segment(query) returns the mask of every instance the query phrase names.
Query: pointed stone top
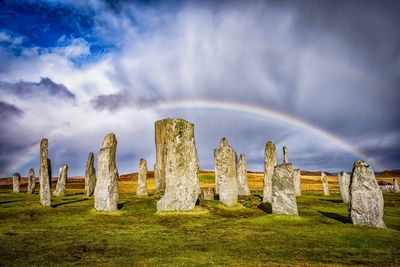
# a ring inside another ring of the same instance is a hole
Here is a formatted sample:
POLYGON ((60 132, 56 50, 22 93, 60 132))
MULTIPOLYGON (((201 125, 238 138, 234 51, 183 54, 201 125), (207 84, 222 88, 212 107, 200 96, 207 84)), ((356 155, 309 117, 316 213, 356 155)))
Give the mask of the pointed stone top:
POLYGON ((41 140, 41 144, 46 143, 48 143, 48 139, 46 138, 42 138, 41 140))
POLYGON ((240 154, 240 158, 239 156, 240 160, 242 160, 246 158, 245 155, 246 154, 240 154))
POLYGON ((370 167, 370 165, 364 161, 360 160, 359 160, 355 161, 353 168, 354 167, 359 167, 361 166, 370 167))
POLYGON ((141 162, 146 162, 146 159, 141 158, 140 161, 141 162))
POLYGON ((20 176, 20 173, 17 172, 12 175, 14 176, 20 176))
POLYGON ((268 140, 266 144, 270 144, 270 145, 274 143, 270 140, 268 140))
POLYGON ((109 134, 105 136, 102 146, 102 148, 112 147, 116 146, 117 142, 116 138, 114 133, 109 133, 109 134))
POLYGON ((89 152, 89 157, 93 157, 94 155, 94 153, 93 152, 89 152))
POLYGON ((321 172, 321 176, 324 175, 326 175, 322 170, 321 172))

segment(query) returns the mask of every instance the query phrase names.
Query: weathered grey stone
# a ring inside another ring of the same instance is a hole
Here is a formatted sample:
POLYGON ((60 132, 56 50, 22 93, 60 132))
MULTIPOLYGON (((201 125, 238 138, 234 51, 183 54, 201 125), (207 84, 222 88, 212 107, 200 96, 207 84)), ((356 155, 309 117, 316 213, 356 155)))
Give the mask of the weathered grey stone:
POLYGON ((241 154, 239 158, 238 168, 237 172, 238 188, 238 195, 241 196, 249 196, 250 194, 249 185, 248 187, 247 170, 247 163, 246 158, 244 154, 241 154))
POLYGON ((44 206, 50 206, 51 204, 51 190, 50 192, 51 184, 51 163, 49 159, 48 158, 48 139, 44 137, 41 141, 40 148, 40 169, 39 173, 40 193, 39 191, 40 199, 40 203, 44 206))
POLYGON ((348 203, 349 201, 349 193, 350 179, 350 175, 345 172, 341 171, 338 175, 339 185, 340 192, 344 203, 348 203))
POLYGON ((214 200, 214 189, 210 187, 206 188, 202 188, 202 194, 201 194, 203 199, 208 200, 214 200))
POLYGON ((327 176, 326 175, 324 172, 321 172, 321 179, 323 190, 323 195, 328 196, 329 194, 329 190, 330 190, 327 176))
POLYGON ((297 202, 296 202, 294 181, 293 178, 293 171, 292 164, 286 163, 275 166, 273 175, 272 180, 272 200, 271 204, 272 208, 272 213, 275 214, 298 215, 297 202))
POLYGON ((105 137, 101 148, 98 155, 98 174, 94 194, 94 206, 96 210, 101 211, 116 211, 119 198, 118 187, 118 178, 119 176, 116 164, 116 157, 117 141, 115 136, 112 132, 105 137))
POLYGON ((19 193, 20 191, 20 182, 21 178, 19 173, 14 173, 13 176, 13 192, 15 193, 19 193))
POLYGON ((156 192, 164 192, 166 185, 166 157, 167 153, 166 144, 166 134, 167 136, 166 130, 172 128, 167 124, 172 122, 168 119, 164 119, 155 122, 155 135, 156 157, 156 161, 154 169, 155 188, 156 192))
POLYGON ((221 139, 221 140, 218 148, 214 149, 214 159, 215 169, 216 189, 218 195, 221 202, 228 206, 235 206, 238 202, 238 192, 237 169, 237 157, 236 153, 233 149, 229 144, 225 137, 221 139))
POLYGON ((263 193, 263 202, 266 202, 271 203, 272 199, 272 178, 274 171, 274 167, 277 165, 276 148, 275 144, 272 143, 272 141, 268 141, 265 146, 264 168, 263 193))
POLYGON ((163 131, 165 134, 163 138, 166 152, 165 171, 165 181, 166 183, 165 192, 161 199, 157 202, 157 211, 187 211, 193 209, 200 193, 199 178, 199 168, 194 136, 194 125, 186 120, 180 119, 167 119, 163 121, 166 128, 163 131))
POLYGON ((380 188, 382 192, 387 193, 393 193, 393 185, 381 185, 380 188))
POLYGON ((27 193, 30 194, 34 193, 35 189, 36 183, 35 173, 33 168, 31 168, 29 169, 28 178, 28 184, 27 193))
POLYGON ((147 196, 148 194, 147 186, 146 182, 147 178, 147 163, 145 159, 140 159, 139 169, 138 174, 138 180, 137 191, 137 195, 143 195, 147 196))
POLYGON ((396 179, 394 177, 393 182, 393 192, 395 193, 399 193, 400 191, 400 189, 396 179))
POLYGON ((95 189, 96 183, 96 171, 94 167, 94 156, 93 152, 90 152, 88 156, 88 157, 85 170, 85 188, 86 194, 89 198, 90 197, 93 195, 95 189))
POLYGON ((293 172, 293 177, 295 189, 295 196, 301 196, 301 170, 299 169, 294 169, 293 172))
POLYGON ((352 174, 350 180, 349 210, 351 221, 352 219, 353 224, 374 226, 380 228, 385 228, 385 224, 383 220, 384 210, 384 202, 383 195, 376 180, 373 170, 368 164, 363 161, 357 160, 354 164, 352 174))
POLYGON ((283 146, 283 163, 289 163, 288 158, 288 148, 285 146, 283 146))
POLYGON ((55 191, 53 193, 54 196, 64 196, 67 182, 68 174, 68 166, 65 164, 61 166, 59 170, 59 176, 57 182, 55 191))

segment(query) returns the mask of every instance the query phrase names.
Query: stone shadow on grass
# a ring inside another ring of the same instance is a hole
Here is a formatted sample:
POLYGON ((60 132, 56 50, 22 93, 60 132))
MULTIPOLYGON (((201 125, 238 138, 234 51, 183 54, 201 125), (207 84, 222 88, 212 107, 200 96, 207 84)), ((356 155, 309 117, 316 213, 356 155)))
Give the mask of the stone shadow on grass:
POLYGON ((343 201, 342 200, 338 200, 326 199, 320 199, 318 200, 325 201, 335 203, 343 203, 343 201))
POLYGON ((349 217, 345 216, 335 213, 329 212, 319 211, 317 212, 327 217, 338 221, 346 224, 347 223, 351 223, 351 221, 349 217))
POLYGON ((11 201, 6 201, 0 202, 0 206, 2 204, 5 204, 17 202, 21 202, 23 200, 9 200, 11 201))
POLYGON ((268 214, 272 214, 272 207, 270 203, 259 203, 261 204, 257 205, 258 208, 263 211, 267 213, 268 214))
POLYGON ((127 201, 120 203, 117 204, 117 209, 120 210, 126 205, 124 204, 130 203, 127 201))
POLYGON ((89 200, 89 198, 85 198, 83 199, 74 200, 70 201, 67 201, 55 204, 52 204, 51 207, 54 208, 64 205, 72 203, 80 202, 89 200))

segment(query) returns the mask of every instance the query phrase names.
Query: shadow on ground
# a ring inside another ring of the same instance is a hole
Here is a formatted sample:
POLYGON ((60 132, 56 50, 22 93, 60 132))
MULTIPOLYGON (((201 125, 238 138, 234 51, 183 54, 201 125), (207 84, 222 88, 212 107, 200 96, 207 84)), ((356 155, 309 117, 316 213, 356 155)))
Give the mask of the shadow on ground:
POLYGON ((81 199, 69 201, 62 202, 60 203, 52 204, 51 207, 55 208, 63 205, 67 205, 67 204, 80 202, 89 200, 89 198, 83 198, 85 199, 81 199))
POLYGON ((351 223, 351 219, 350 221, 349 217, 341 215, 336 213, 328 212, 319 211, 317 212, 327 217, 338 221, 344 223, 351 223))
POLYGON ((270 203, 259 203, 261 204, 257 205, 258 208, 263 211, 267 213, 268 214, 272 214, 272 207, 270 203))

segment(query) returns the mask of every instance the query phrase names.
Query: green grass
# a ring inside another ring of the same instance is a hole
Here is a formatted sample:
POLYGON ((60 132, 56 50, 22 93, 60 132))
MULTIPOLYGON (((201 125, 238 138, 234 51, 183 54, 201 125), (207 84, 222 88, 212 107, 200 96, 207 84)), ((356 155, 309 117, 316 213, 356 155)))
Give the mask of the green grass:
POLYGON ((299 217, 281 216, 266 213, 269 207, 265 205, 260 206, 257 194, 240 200, 240 205, 229 209, 216 201, 201 201, 194 211, 186 213, 156 213, 156 196, 146 197, 137 197, 132 194, 120 194, 120 202, 121 210, 111 213, 96 212, 93 208, 93 199, 81 194, 72 195, 60 198, 53 198, 52 207, 46 208, 40 206, 38 194, 30 196, 24 193, 14 194, 3 188, 0 192, 0 266, 38 266, 55 265, 70 266, 74 265, 101 266, 157 266, 161 265, 182 266, 205 266, 216 265, 257 266, 270 264, 283 265, 297 264, 304 265, 343 265, 400 266, 400 194, 385 194, 385 219, 388 229, 379 229, 351 225, 347 219, 347 206, 340 202, 338 194, 327 197, 309 194, 298 197, 299 217))
POLYGON ((214 174, 209 174, 207 174, 203 173, 199 174, 199 179, 200 183, 210 183, 214 184, 215 182, 215 178, 214 174))

